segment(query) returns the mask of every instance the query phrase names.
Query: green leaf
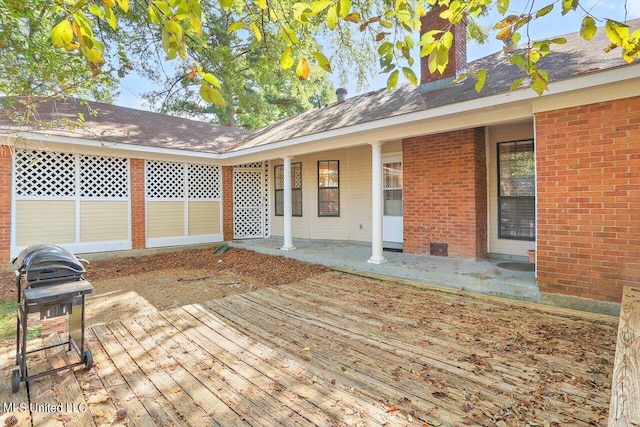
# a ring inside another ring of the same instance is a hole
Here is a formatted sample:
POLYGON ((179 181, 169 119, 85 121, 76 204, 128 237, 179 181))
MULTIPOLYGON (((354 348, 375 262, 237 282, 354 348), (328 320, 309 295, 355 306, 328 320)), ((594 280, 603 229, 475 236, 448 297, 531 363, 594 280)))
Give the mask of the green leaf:
POLYGON ((169 34, 171 36, 177 41, 181 41, 182 39, 183 34, 183 30, 181 26, 176 22, 168 20, 166 21, 165 21, 163 25, 166 30, 169 34))
POLYGON ((579 3, 579 0, 562 0, 562 15, 565 15, 572 10, 574 10, 578 7, 579 3))
POLYGON ((153 6, 154 5, 161 11, 164 16, 165 17, 169 17, 172 15, 172 11, 170 7, 166 2, 158 0, 154 1, 153 2, 153 6))
POLYGON ((91 4, 87 9, 90 13, 99 18, 102 19, 104 18, 104 10, 97 5, 95 4, 91 4))
POLYGON ((551 40, 551 43, 558 44, 565 44, 567 43, 567 39, 563 37, 558 37, 560 38, 555 38, 551 40))
POLYGON ((289 47, 284 50, 280 60, 280 65, 283 70, 285 70, 291 68, 294 64, 294 60, 292 56, 292 52, 290 47, 289 47))
POLYGON ((338 5, 339 6, 338 11, 338 16, 341 18, 345 18, 349 13, 351 9, 352 5, 352 1, 350 0, 339 0, 338 5))
POLYGON ((237 22, 235 22, 229 25, 229 26, 227 29, 228 33, 230 34, 241 29, 245 27, 245 23, 241 21, 237 22))
POLYGON ((500 14, 503 15, 506 13, 509 7, 509 0, 498 0, 497 3, 497 7, 500 14))
POLYGON ((203 100, 208 103, 213 103, 222 109, 226 104, 220 92, 204 81, 201 85, 199 93, 203 100))
POLYGON ((405 77, 405 78, 415 86, 418 86, 418 81, 416 75, 412 69, 407 67, 403 67, 402 70, 405 77))
POLYGON ((552 11, 554 7, 554 5, 553 3, 544 7, 536 12, 535 17, 538 18, 542 17, 546 15, 552 11))
POLYGON ((261 31, 255 23, 251 23, 250 26, 250 28, 254 35, 257 41, 259 42, 263 39, 261 31))
POLYGON ((475 75, 475 85, 474 85, 476 92, 480 93, 482 90, 485 84, 486 80, 486 70, 484 69, 480 69, 475 75))
POLYGON ((54 26, 51 32, 51 38, 53 46, 58 48, 62 47, 63 48, 71 44, 72 40, 73 42, 74 35, 71 23, 65 19, 54 26))
POLYGON ((112 9, 110 8, 105 4, 104 7, 105 14, 105 18, 111 28, 114 30, 117 28, 117 24, 115 14, 114 14, 112 9))
POLYGON ((313 11, 307 3, 297 2, 292 6, 294 18, 298 21, 304 24, 309 23, 309 15, 313 15, 313 11))
POLYGON ((524 80, 524 78, 518 78, 512 82, 510 89, 510 91, 514 91, 521 85, 524 80))
POLYGON ((595 35, 597 31, 595 20, 590 16, 585 16, 582 21, 580 32, 580 35, 586 40, 591 40, 595 35))
POLYGON ((382 56, 392 52, 393 48, 393 44, 387 41, 385 41, 380 45, 378 49, 378 53, 382 56))
POLYGON ((329 61, 323 53, 319 51, 317 51, 312 53, 312 55, 316 60, 322 69, 330 73, 332 72, 331 66, 329 61))
POLYGON ((233 2, 233 0, 219 0, 220 5, 222 9, 228 9, 232 6, 233 2))
POLYGON ((308 76, 309 76, 311 71, 309 63, 307 59, 306 58, 302 58, 299 62, 296 68, 296 76, 301 80, 307 80, 308 76))
POLYGON ((390 90, 397 86, 399 77, 399 72, 396 68, 389 76, 387 80, 387 89, 390 90))

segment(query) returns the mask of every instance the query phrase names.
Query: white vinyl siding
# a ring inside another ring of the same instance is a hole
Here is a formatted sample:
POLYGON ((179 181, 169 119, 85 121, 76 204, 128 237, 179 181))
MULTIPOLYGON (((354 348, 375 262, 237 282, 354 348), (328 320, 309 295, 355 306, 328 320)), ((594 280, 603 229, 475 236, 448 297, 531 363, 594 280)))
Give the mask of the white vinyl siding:
POLYGON ((52 200, 17 200, 15 205, 16 225, 16 246, 21 247, 42 243, 61 244, 71 244, 75 243, 76 227, 75 218, 76 206, 75 201, 69 200, 56 201, 52 200))
MULTIPOLYGON (((302 189, 303 217, 292 217, 292 229, 294 238, 362 241, 366 242, 371 240, 371 147, 367 145, 341 150, 336 150, 295 157, 294 162, 302 162, 302 174, 303 180, 302 189), (318 208, 318 178, 317 164, 318 160, 340 160, 340 217, 321 217, 317 216, 318 208)), ((270 213, 271 219, 272 234, 276 236, 283 236, 283 217, 275 216, 273 208, 270 213)), ((271 165, 282 164, 282 161, 274 161, 271 165)), ((273 200, 273 189, 271 189, 271 199, 273 200)))
POLYGON ((222 241, 221 218, 222 183, 220 167, 215 165, 157 161, 145 161, 145 170, 146 230, 146 247, 157 247, 222 241))
POLYGON ((95 252, 131 249, 130 226, 129 159, 85 154, 57 152, 49 150, 37 150, 15 149, 13 172, 13 223, 11 252, 14 257, 27 245, 42 243, 59 244, 74 252, 95 252))

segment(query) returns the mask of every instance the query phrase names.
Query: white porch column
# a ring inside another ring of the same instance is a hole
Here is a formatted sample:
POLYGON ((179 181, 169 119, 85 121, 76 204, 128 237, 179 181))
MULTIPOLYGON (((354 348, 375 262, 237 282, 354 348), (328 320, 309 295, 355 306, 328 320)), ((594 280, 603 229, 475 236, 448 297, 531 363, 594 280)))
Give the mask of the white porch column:
POLYGON ((280 250, 287 251, 295 249, 292 238, 292 181, 291 177, 292 173, 291 163, 292 157, 290 156, 283 157, 284 165, 284 218, 283 216, 284 224, 284 243, 280 250))
POLYGON ((369 144, 372 146, 372 256, 368 259, 368 263, 377 264, 381 264, 387 261, 383 255, 383 194, 382 171, 382 156, 381 152, 382 142, 377 141, 369 144))

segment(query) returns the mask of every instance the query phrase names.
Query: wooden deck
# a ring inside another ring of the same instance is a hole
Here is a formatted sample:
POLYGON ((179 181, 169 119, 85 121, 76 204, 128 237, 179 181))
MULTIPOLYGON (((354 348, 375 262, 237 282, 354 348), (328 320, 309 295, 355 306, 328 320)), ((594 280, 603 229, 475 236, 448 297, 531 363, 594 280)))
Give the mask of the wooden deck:
MULTIPOLYGON (((251 292, 90 328, 88 345, 94 355, 95 369, 54 375, 30 383, 31 402, 71 403, 80 410, 59 413, 31 412, 36 425, 110 425, 121 416, 126 425, 317 426, 463 426, 606 425, 615 347, 617 319, 452 292, 432 291, 330 271, 299 283, 251 292)), ((3 365, 6 376, 0 388, 0 401, 26 399, 23 383, 19 395, 8 395, 10 358, 4 352, 3 365)), ((65 354, 51 355, 38 363, 61 363, 65 354)))

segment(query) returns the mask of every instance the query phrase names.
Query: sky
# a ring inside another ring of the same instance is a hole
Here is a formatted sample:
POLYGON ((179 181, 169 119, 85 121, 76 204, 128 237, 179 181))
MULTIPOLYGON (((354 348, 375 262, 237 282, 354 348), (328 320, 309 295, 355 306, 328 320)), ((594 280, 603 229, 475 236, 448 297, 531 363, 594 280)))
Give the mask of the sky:
MULTIPOLYGON (((579 31, 585 12, 581 10, 571 12, 564 16, 560 14, 561 4, 557 4, 552 12, 531 26, 530 33, 532 39, 542 39, 579 31)), ((640 0, 627 0, 625 9, 625 0, 581 0, 581 5, 595 17, 612 19, 622 21, 640 18, 640 0)), ((114 103, 121 106, 139 109, 150 109, 141 96, 145 92, 153 90, 153 84, 133 72, 120 82, 120 94, 114 103)), ((495 32, 490 34, 488 42, 481 45, 474 42, 469 43, 467 53, 468 62, 497 52, 502 49, 502 43, 494 38, 495 32)), ((386 87, 387 75, 379 75, 369 81, 369 86, 357 90, 355 82, 346 84, 349 97, 386 87)), ((524 0, 511 0, 509 14, 519 14, 523 12, 529 3, 524 0)), ((482 26, 489 27, 500 20, 500 15, 496 10, 492 10, 481 22, 482 26)), ((534 11, 548 4, 554 0, 529 0, 534 2, 534 11)), ((335 78, 334 82, 335 88, 345 86, 335 78)), ((419 61, 416 61, 415 72, 419 74, 419 61)), ((599 27, 603 25, 604 21, 596 23, 599 27)), ((617 50, 610 54, 620 54, 617 50)), ((598 31, 605 31, 600 27, 598 31)), ((599 46, 593 48, 604 48, 599 46)))

